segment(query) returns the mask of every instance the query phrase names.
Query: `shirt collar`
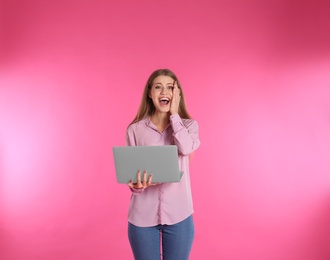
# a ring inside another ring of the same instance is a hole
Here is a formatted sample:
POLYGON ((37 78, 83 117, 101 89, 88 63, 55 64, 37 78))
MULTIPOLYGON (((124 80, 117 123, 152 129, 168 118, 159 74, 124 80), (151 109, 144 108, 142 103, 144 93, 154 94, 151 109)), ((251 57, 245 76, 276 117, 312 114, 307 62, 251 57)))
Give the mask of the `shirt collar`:
MULTIPOLYGON (((158 132, 160 132, 157 128, 152 122, 150 118, 150 116, 148 116, 147 118, 146 116, 145 122, 146 126, 147 126, 157 131, 158 132)), ((163 132, 164 132, 168 129, 171 124, 169 122, 168 124, 164 130, 163 132)))

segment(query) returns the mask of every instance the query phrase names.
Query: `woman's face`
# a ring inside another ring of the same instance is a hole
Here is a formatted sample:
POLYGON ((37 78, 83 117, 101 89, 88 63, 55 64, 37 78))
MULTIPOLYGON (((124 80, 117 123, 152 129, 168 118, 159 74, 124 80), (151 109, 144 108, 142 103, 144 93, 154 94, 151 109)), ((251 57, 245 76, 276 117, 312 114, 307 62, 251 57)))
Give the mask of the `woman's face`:
POLYGON ((153 82, 150 90, 149 91, 149 97, 151 98, 156 109, 156 112, 167 113, 170 111, 170 107, 172 96, 174 83, 174 79, 168 76, 165 76, 161 75, 157 77, 156 77, 153 82))

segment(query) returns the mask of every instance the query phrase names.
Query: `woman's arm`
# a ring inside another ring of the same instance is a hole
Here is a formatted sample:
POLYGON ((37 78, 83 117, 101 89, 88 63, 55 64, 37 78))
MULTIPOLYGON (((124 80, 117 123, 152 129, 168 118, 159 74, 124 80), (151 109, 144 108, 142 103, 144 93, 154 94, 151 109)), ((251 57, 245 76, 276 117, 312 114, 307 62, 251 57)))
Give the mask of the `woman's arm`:
MULTIPOLYGON (((129 126, 127 129, 126 134, 126 142, 127 146, 136 146, 136 142, 134 132, 132 128, 132 127, 129 126)), ((142 187, 135 185, 131 180, 128 184, 129 187, 133 195, 137 195, 141 194, 144 190, 144 189, 143 185, 142 187)))
POLYGON ((175 114, 170 116, 170 120, 173 130, 173 135, 175 144, 178 148, 179 153, 183 155, 188 155, 195 151, 199 146, 200 145, 198 125, 196 121, 191 119, 183 121, 178 114, 175 114))

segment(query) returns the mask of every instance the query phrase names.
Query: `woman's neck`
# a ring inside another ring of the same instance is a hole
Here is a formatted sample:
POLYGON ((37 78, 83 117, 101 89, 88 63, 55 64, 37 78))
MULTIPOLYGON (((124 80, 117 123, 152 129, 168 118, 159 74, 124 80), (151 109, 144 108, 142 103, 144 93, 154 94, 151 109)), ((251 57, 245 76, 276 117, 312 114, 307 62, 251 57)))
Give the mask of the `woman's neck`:
POLYGON ((163 132, 167 126, 169 122, 170 113, 159 113, 155 112, 154 114, 150 116, 150 118, 151 122, 155 125, 160 132, 163 132))

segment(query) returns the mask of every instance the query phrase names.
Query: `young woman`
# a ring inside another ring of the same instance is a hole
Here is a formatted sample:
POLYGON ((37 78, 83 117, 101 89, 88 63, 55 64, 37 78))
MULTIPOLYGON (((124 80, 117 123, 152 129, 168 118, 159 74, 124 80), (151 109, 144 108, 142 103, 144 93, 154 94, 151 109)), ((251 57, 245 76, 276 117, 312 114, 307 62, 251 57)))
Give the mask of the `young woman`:
POLYGON ((189 170, 189 156, 199 147, 200 143, 197 122, 192 119, 187 111, 183 92, 180 84, 174 73, 167 69, 161 69, 153 72, 147 81, 140 106, 136 116, 127 129, 126 140, 129 146, 176 145, 178 149, 180 170, 185 172, 179 183, 164 183, 160 184, 152 183, 152 175, 147 176, 147 172, 137 172, 137 184, 131 181, 127 184, 132 192, 129 208, 128 219, 128 236, 135 260, 154 260, 162 258, 164 260, 188 260, 194 236, 194 227, 192 215, 193 209, 189 170))

